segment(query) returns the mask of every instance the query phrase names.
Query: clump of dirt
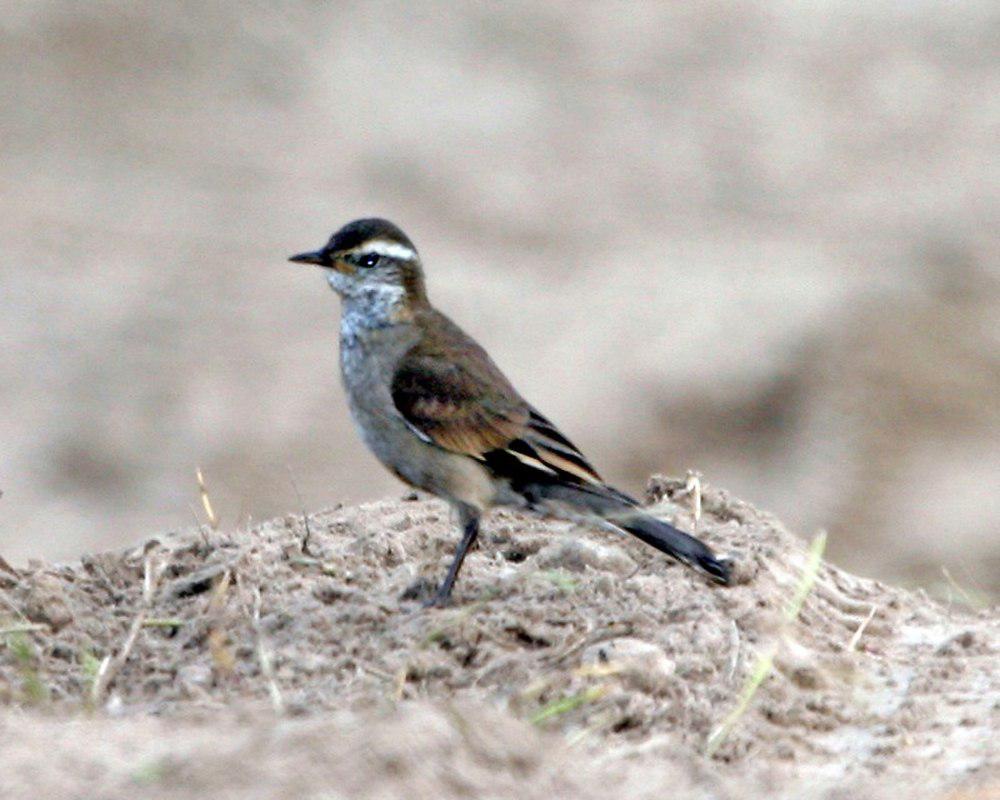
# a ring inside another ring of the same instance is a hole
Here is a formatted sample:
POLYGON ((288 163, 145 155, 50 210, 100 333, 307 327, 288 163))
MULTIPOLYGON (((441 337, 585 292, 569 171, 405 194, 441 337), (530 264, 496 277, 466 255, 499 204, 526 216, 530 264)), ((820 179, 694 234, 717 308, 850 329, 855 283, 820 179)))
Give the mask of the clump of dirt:
POLYGON ((443 503, 413 498, 324 511, 308 518, 292 516, 238 532, 191 530, 162 535, 128 551, 89 556, 72 565, 34 564, 22 572, 0 563, 0 704, 0 796, 36 793, 43 773, 48 797, 71 796, 89 781, 109 797, 132 796, 138 783, 152 796, 192 797, 225 790, 237 796, 423 797, 604 797, 611 796, 815 797, 894 796, 901 785, 914 797, 934 797, 958 787, 987 793, 1000 787, 1000 622, 995 611, 951 607, 822 564, 797 621, 786 623, 785 611, 807 562, 807 547, 771 516, 708 486, 697 523, 681 483, 654 477, 649 486, 651 510, 698 534, 737 562, 736 586, 718 588, 634 540, 503 511, 490 515, 478 548, 466 561, 451 608, 424 610, 412 599, 421 581, 441 579, 458 535, 443 503), (760 657, 774 649, 774 669, 718 749, 706 756, 706 740, 735 706, 760 657))

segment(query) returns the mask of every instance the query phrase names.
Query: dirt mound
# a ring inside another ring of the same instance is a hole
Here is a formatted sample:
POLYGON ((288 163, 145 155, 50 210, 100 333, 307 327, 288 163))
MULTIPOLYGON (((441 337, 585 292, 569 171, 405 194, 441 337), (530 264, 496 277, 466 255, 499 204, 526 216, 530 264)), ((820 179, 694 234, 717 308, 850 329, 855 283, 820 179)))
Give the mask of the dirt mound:
MULTIPOLYGON (((961 786, 973 798, 1000 789, 1000 749, 993 739, 1000 726, 1000 625, 995 612, 951 607, 822 564, 797 621, 787 624, 784 614, 809 558, 805 546, 774 519, 720 490, 707 488, 698 534, 738 561, 736 586, 718 589, 635 541, 500 511, 488 518, 479 549, 468 557, 451 609, 425 610, 409 599, 422 580, 441 577, 458 533, 441 502, 411 499, 329 510, 310 516, 307 548, 302 517, 289 517, 230 534, 201 529, 167 534, 129 551, 89 556, 70 566, 35 564, 23 572, 0 566, 0 628, 5 630, 0 670, 0 796, 72 796, 86 786, 109 797, 134 796, 138 784, 152 796, 463 797, 661 796, 667 787, 677 796, 893 796, 904 784, 913 797, 935 797, 961 786), (775 648, 774 670, 710 758, 705 743, 735 706, 760 659, 775 648)), ((696 527, 680 483, 654 478, 649 487, 655 511, 689 529, 696 527)))

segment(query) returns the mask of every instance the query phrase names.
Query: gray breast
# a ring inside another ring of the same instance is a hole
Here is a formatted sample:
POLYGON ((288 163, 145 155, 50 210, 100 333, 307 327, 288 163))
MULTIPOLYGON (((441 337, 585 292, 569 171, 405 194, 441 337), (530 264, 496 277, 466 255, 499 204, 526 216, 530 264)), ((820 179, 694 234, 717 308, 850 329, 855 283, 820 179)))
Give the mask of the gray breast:
POLYGON ((399 477, 412 485, 452 501, 483 509, 493 501, 496 489, 483 467, 467 456, 449 452, 435 445, 425 436, 411 427, 396 408, 391 395, 392 380, 399 361, 416 342, 418 333, 412 325, 376 327, 344 325, 342 329, 340 358, 342 377, 353 419, 366 445, 381 462, 399 477))
POLYGON ((345 315, 341 338, 340 359, 342 379, 353 418, 364 441, 377 457, 391 469, 398 472, 401 461, 406 459, 410 438, 415 438, 394 405, 391 394, 392 379, 399 361, 416 341, 416 332, 410 325, 394 325, 382 327, 371 327, 350 325, 345 315))

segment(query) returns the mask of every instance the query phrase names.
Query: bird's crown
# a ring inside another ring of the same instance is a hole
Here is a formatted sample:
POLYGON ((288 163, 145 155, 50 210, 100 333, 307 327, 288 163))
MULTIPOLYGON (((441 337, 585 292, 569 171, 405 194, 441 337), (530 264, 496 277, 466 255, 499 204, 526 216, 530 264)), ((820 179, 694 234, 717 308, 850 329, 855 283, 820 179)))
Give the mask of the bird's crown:
POLYGON ((329 255, 341 256, 347 254, 361 255, 369 254, 405 261, 414 261, 418 259, 417 250, 405 233, 396 225, 388 220, 380 218, 362 218, 346 224, 332 235, 325 249, 329 255))

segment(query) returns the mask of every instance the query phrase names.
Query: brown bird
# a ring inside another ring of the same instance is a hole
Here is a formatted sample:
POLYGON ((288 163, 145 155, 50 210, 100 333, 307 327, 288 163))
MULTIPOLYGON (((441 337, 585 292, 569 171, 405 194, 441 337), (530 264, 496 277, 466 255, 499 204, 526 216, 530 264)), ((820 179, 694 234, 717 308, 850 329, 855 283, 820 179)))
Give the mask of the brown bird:
POLYGON ((624 531, 725 585, 730 579, 730 562, 717 558, 704 543, 643 511, 632 497, 606 484, 575 445, 519 394, 481 346, 429 303, 420 258, 412 242, 397 226, 385 219, 359 219, 339 229, 322 249, 290 257, 291 261, 325 267, 329 284, 342 298, 340 357, 342 377, 353 418, 366 444, 381 462, 404 482, 445 499, 456 509, 464 534, 445 578, 430 603, 447 603, 466 553, 478 536, 480 516, 492 506, 513 506, 548 516, 586 521, 624 531))

